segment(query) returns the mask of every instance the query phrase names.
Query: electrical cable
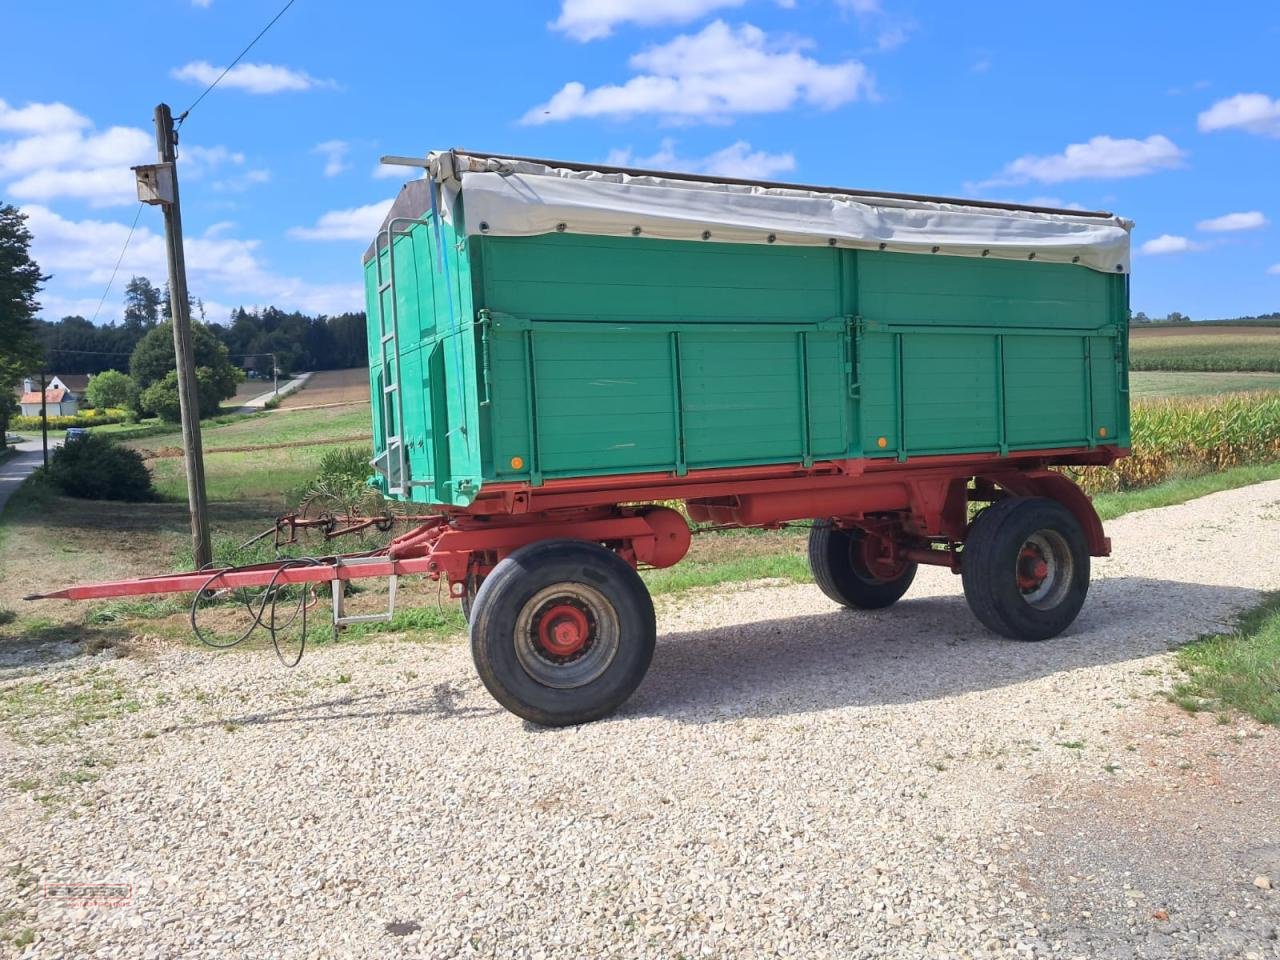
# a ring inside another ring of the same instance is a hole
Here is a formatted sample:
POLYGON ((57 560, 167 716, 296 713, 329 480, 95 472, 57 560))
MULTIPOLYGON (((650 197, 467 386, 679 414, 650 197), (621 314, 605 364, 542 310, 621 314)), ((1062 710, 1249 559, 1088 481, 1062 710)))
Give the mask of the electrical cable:
POLYGON ((140 218, 144 203, 139 202, 134 218, 103 294, 90 322, 94 323, 101 310, 107 296, 116 277, 130 242, 140 218))
POLYGON ((279 662, 287 668, 296 667, 300 662, 306 647, 308 611, 315 601, 314 584, 302 583, 297 604, 286 619, 277 618, 277 611, 285 585, 278 581, 285 571, 301 567, 322 565, 325 561, 312 557, 301 557, 285 561, 275 571, 271 579, 256 601, 243 595, 238 599, 251 617, 250 625, 230 642, 218 641, 201 629, 198 622, 201 598, 211 596, 215 598, 221 593, 230 591, 211 591, 209 586, 233 568, 224 568, 213 571, 202 587, 193 594, 189 617, 189 621, 194 635, 203 644, 214 649, 229 649, 243 643, 260 627, 267 631, 279 662), (287 660, 281 647, 280 634, 291 627, 301 617, 301 631, 297 655, 291 661, 287 660))
POLYGON ((209 86, 205 88, 191 105, 175 118, 175 132, 184 122, 190 113, 221 81, 274 25, 293 4, 296 0, 289 0, 254 38, 218 76, 209 86))

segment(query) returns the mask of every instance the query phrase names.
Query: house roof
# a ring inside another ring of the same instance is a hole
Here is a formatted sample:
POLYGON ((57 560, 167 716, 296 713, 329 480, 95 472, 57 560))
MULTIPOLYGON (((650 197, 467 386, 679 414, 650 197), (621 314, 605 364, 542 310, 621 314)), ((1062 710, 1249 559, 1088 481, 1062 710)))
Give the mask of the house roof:
POLYGON ((57 375, 57 379, 70 391, 77 394, 83 394, 88 385, 90 378, 89 374, 64 374, 57 375))
MULTIPOLYGON (((45 400, 46 404, 52 404, 61 403, 68 392, 67 390, 58 388, 50 388, 45 391, 46 396, 45 400)), ((31 391, 22 395, 20 402, 22 404, 41 404, 41 395, 39 391, 31 391)))

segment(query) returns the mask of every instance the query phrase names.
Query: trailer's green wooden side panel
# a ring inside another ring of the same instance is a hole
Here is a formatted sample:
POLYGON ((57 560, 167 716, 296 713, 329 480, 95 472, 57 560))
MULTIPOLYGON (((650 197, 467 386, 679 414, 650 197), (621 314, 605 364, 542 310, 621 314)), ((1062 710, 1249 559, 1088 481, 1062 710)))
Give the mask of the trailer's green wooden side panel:
MULTIPOLYGON (((477 237, 461 245, 446 224, 443 266, 431 224, 396 240, 396 289, 406 403, 415 377, 419 398, 405 407, 406 435, 424 444, 409 460, 413 499, 466 504, 484 481, 542 481, 559 477, 658 472, 857 457, 892 457, 1128 443, 1125 279, 1070 265, 844 250, 827 247, 780 247, 553 234, 526 238, 477 237), (401 251, 417 267, 401 270, 401 251)), ((385 365, 374 359, 375 438, 391 413, 376 392, 385 365)), ((376 358, 376 267, 370 263, 370 356, 376 358)))
POLYGON ((397 221, 379 238, 378 253, 365 266, 375 480, 380 489, 398 498, 426 503, 469 504, 482 484, 481 465, 482 434, 479 411, 479 372, 468 252, 448 223, 437 224, 430 215, 415 221, 397 221))

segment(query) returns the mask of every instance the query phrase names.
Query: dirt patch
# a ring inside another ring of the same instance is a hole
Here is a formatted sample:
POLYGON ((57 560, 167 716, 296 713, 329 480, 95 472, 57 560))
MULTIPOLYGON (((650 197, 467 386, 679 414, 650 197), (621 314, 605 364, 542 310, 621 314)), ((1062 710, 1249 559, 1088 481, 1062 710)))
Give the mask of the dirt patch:
POLYGON ((334 404, 369 403, 368 368, 354 368, 343 370, 314 372, 304 388, 281 400, 280 409, 296 409, 334 404))

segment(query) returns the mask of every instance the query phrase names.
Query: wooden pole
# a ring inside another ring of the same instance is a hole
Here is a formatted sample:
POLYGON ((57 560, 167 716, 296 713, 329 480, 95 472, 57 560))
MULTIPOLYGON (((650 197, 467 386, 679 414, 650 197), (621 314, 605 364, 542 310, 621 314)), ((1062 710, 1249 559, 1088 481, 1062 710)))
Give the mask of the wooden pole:
POLYGON ((46 372, 42 369, 40 373, 41 408, 41 420, 43 463, 44 468, 48 469, 48 446, 46 378, 46 372))
POLYGON ((160 162, 172 166, 172 197, 161 205, 164 211, 171 315, 174 343, 194 559, 197 569, 208 565, 212 559, 211 544, 208 522, 198 396, 195 375, 176 163, 177 140, 170 107, 162 102, 155 110, 157 148, 160 162))

